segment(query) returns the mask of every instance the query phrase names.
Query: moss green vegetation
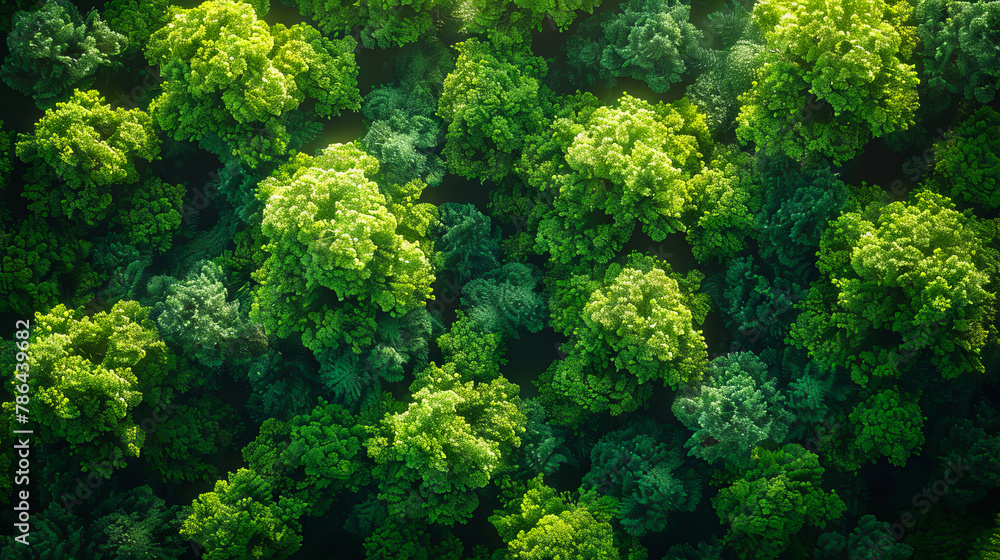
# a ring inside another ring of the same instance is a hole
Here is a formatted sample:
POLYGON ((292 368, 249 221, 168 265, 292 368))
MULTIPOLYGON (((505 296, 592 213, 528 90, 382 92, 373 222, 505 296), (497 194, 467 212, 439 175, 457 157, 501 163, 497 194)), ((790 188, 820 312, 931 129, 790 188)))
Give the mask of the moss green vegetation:
POLYGON ((999 0, 281 0, 107 0, 84 14, 67 0, 17 1, 0 7, 0 25, 9 33, 0 116, 0 327, 0 504, 29 503, 30 531, 8 522, 0 532, 0 560, 45 559, 688 560, 997 560, 1000 556, 1000 227, 999 0))

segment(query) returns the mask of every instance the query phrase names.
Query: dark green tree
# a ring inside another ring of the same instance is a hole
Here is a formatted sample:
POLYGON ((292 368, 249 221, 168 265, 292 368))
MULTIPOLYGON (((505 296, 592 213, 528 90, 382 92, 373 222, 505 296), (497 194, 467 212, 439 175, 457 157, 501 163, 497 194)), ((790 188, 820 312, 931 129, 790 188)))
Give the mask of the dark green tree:
POLYGON ((834 489, 827 493, 820 487, 824 468, 819 465, 819 457, 796 444, 790 444, 773 451, 758 447, 753 450, 751 466, 729 486, 722 488, 712 502, 721 522, 728 523, 729 527, 724 542, 735 549, 741 558, 776 560, 791 544, 794 537, 806 526, 824 528, 828 522, 838 519, 844 513, 845 505, 834 489))
POLYGON ((612 85, 618 77, 629 77, 646 82, 652 91, 663 94, 672 84, 681 81, 699 56, 701 32, 689 22, 691 5, 675 0, 629 0, 619 13, 606 12, 601 16, 589 18, 569 40, 566 47, 571 65, 585 76, 585 86, 593 82, 593 74, 602 79, 611 79, 612 85))
POLYGON ((967 99, 983 103, 991 102, 1000 86, 1000 64, 997 60, 997 54, 1000 50, 1000 4, 987 0, 968 1, 946 0, 922 0, 916 4, 915 15, 919 37, 923 47, 923 85, 926 89, 928 100, 933 108, 942 109, 950 103, 953 94, 960 94, 967 99))
POLYGON ((817 540, 813 558, 817 560, 833 560, 845 557, 852 558, 869 558, 874 556, 888 560, 908 560, 913 555, 914 549, 909 545, 895 541, 888 522, 879 522, 875 516, 868 514, 861 517, 856 528, 848 536, 835 532, 822 533, 817 540))
POLYGON ((0 231, 0 305, 0 309, 14 311, 22 315, 49 309, 61 302, 76 308, 90 301, 101 280, 88 262, 91 254, 92 243, 81 237, 78 230, 65 227, 52 228, 42 217, 31 216, 0 231))
POLYGON ((692 468, 681 470, 685 459, 682 447, 684 436, 676 429, 667 429, 647 419, 630 423, 628 427, 604 435, 591 450, 591 469, 583 478, 580 488, 588 490, 592 488, 602 495, 614 497, 620 503, 616 515, 627 533, 638 537, 663 531, 669 524, 669 514, 673 511, 694 511, 701 499, 702 492, 701 481, 692 468))
POLYGON ((182 281, 171 283, 166 291, 165 299, 154 307, 160 332, 166 341, 182 348, 187 355, 204 365, 211 367, 220 366, 227 357, 232 358, 237 338, 244 336, 249 327, 241 314, 238 302, 227 302, 228 291, 222 281, 222 268, 211 261, 199 261, 182 281))
POLYGON ((722 461, 732 467, 746 467, 750 464, 752 451, 756 446, 769 443, 780 444, 785 441, 793 417, 789 410, 786 396, 778 390, 776 378, 756 355, 748 352, 726 354, 715 359, 699 384, 693 384, 675 398, 672 409, 676 417, 695 433, 684 446, 690 448, 689 455, 700 457, 710 462, 722 461))
POLYGON ((110 64, 127 44, 127 37, 111 30, 94 9, 84 18, 69 0, 47 0, 37 11, 20 11, 14 16, 13 28, 7 38, 10 53, 4 62, 0 75, 6 84, 20 93, 33 98, 40 108, 45 108, 64 98, 75 88, 87 88, 92 83, 99 68, 110 64))
POLYGON ((142 49, 148 42, 153 33, 168 23, 168 16, 169 0, 106 0, 103 11, 104 19, 111 30, 126 37, 127 43, 122 50, 122 54, 128 56, 141 54, 142 49))
POLYGON ((187 482, 216 480, 219 474, 215 464, 242 430, 243 425, 235 409, 210 394, 204 395, 179 404, 162 423, 157 423, 154 430, 147 434, 142 453, 143 460, 149 471, 155 472, 157 477, 168 483, 180 484, 187 482))
POLYGON ((471 281, 463 287, 461 301, 466 310, 471 329, 484 333, 495 333, 502 338, 519 338, 518 331, 521 327, 532 333, 536 333, 544 327, 545 305, 541 294, 535 291, 539 278, 538 271, 527 265, 520 263, 508 263, 481 277, 471 281))
POLYGON ((948 139, 938 142, 934 147, 934 171, 930 184, 933 189, 954 199, 958 199, 992 208, 1000 207, 1000 188, 997 177, 1000 172, 1000 113, 985 105, 961 122, 948 139))

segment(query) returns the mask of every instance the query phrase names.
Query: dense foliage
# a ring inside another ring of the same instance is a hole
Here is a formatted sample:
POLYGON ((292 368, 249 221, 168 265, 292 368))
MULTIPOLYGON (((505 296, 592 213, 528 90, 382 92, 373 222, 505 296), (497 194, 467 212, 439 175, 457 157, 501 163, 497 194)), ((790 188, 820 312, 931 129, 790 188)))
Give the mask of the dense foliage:
POLYGON ((0 560, 134 560, 363 558, 367 560, 1000 560, 1000 227, 999 0, 225 0, 10 1, 0 7, 0 25, 7 34, 0 136, 0 301, 0 409, 0 560))

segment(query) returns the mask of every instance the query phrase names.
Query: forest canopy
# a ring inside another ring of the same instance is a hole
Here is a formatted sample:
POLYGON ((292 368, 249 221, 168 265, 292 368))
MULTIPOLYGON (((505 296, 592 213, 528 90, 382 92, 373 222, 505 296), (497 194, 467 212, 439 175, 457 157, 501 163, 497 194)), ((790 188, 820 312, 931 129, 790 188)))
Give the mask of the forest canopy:
POLYGON ((995 560, 1000 557, 1000 72, 1000 0, 87 0, 14 0, 0 7, 7 48, 0 63, 0 316, 0 471, 0 560, 208 559, 523 560, 995 560))

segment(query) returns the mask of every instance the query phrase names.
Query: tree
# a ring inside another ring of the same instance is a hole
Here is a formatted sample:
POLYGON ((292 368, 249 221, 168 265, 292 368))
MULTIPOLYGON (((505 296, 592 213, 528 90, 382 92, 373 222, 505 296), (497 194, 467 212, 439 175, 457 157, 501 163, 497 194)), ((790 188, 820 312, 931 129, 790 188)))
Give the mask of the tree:
POLYGON ((315 100, 314 114, 323 117, 340 114, 341 109, 359 110, 361 98, 357 88, 357 66, 352 53, 357 43, 351 38, 330 41, 309 25, 301 24, 288 28, 281 24, 271 27, 258 19, 251 4, 234 0, 210 0, 193 9, 170 8, 169 23, 152 34, 144 52, 151 65, 159 64, 166 79, 163 93, 153 101, 150 110, 158 124, 177 140, 197 139, 206 148, 216 139, 223 141, 250 168, 285 155, 290 136, 281 120, 282 115, 299 107, 307 98, 315 100))
POLYGON ((969 211, 958 213, 949 199, 924 189, 914 195, 912 203, 869 204, 864 211, 845 212, 823 232, 817 267, 823 276, 813 284, 806 299, 795 306, 802 310, 791 330, 791 343, 805 349, 827 369, 846 368, 855 382, 863 386, 873 379, 896 379, 912 368, 916 357, 923 357, 936 367, 944 379, 953 379, 966 371, 984 372, 979 352, 985 341, 996 298, 988 285, 1000 259, 988 245, 991 237, 969 211))
POLYGON ((26 185, 22 196, 29 199, 29 209, 42 217, 62 217, 79 220, 85 226, 112 225, 120 227, 130 242, 144 249, 163 251, 170 247, 173 233, 181 224, 181 199, 185 191, 183 185, 169 185, 150 173, 147 164, 160 158, 160 145, 149 115, 140 109, 112 109, 98 92, 77 90, 68 101, 56 103, 35 125, 33 135, 21 134, 16 147, 18 158, 32 165, 26 177, 26 185))
POLYGON ((473 38, 454 45, 459 54, 455 68, 444 81, 444 90, 439 100, 437 113, 447 124, 446 143, 442 153, 451 172, 470 179, 498 182, 511 172, 524 146, 525 136, 534 133, 544 121, 542 103, 546 93, 541 81, 547 70, 545 60, 532 56, 528 47, 491 45, 473 38))
POLYGON ((80 219, 93 226, 107 214, 114 194, 125 194, 109 190, 108 186, 134 184, 139 180, 138 160, 149 162, 159 158, 160 145, 148 114, 141 110, 112 109, 96 90, 82 91, 76 90, 68 102, 57 103, 55 109, 49 109, 35 125, 33 135, 20 135, 16 153, 23 162, 47 165, 59 180, 60 193, 53 197, 43 191, 43 185, 29 185, 25 196, 32 200, 32 210, 44 216, 54 215, 80 219), (51 202, 58 206, 54 208, 47 207, 51 202))
MULTIPOLYGON (((133 301, 117 302, 110 310, 87 317, 80 311, 73 312, 60 303, 47 314, 36 313, 33 328, 38 337, 33 342, 29 360, 31 374, 38 387, 34 393, 37 404, 32 414, 42 428, 41 436, 46 442, 68 442, 72 454, 84 463, 96 457, 110 461, 115 468, 125 466, 125 457, 138 457, 146 435, 129 415, 142 401, 154 407, 169 401, 175 390, 183 391, 190 382, 187 371, 178 376, 176 358, 170 354, 148 315, 150 310, 133 301)), ((111 473, 98 473, 106 478, 111 473)))
POLYGON ((301 545, 302 538, 299 534, 301 527, 295 516, 290 511, 290 500, 281 499, 278 503, 270 499, 267 484, 251 470, 240 469, 235 473, 230 473, 229 480, 220 480, 215 483, 214 491, 201 494, 192 505, 180 531, 181 536, 196 541, 204 550, 204 559, 215 560, 251 558, 260 559, 267 558, 281 560, 290 557, 301 545))
POLYGON ((178 533, 181 524, 177 516, 180 509, 178 506, 166 507, 164 500, 156 496, 147 484, 124 492, 114 493, 96 507, 92 515, 94 520, 90 527, 96 537, 98 548, 104 557, 117 558, 144 558, 168 560, 179 557, 184 552, 185 544, 178 533))
POLYGON ((49 108, 75 88, 86 88, 93 82, 97 69, 112 63, 112 58, 119 54, 127 43, 126 37, 111 30, 94 9, 84 19, 74 5, 67 0, 47 0, 38 11, 20 11, 15 15, 13 29, 6 39, 10 53, 4 62, 0 75, 7 85, 24 95, 32 97, 39 108, 49 108))
POLYGON ((993 527, 985 531, 979 538, 973 546, 971 552, 970 560, 995 560, 1000 557, 1000 515, 998 515, 993 527))
POLYGON ((549 252, 554 261, 565 264, 576 258, 603 263, 610 261, 631 235, 637 221, 642 224, 643 231, 655 241, 662 241, 667 234, 685 229, 680 219, 693 198, 687 181, 703 168, 702 158, 710 158, 712 146, 704 119, 692 104, 683 98, 669 105, 661 103, 654 105, 624 94, 614 106, 587 110, 587 116, 579 119, 581 125, 569 119, 557 119, 554 127, 559 135, 570 140, 565 147, 565 160, 569 169, 560 171, 548 181, 558 187, 552 210, 542 218, 535 250, 549 252))
POLYGON ((722 50, 705 49, 701 56, 706 61, 706 68, 686 90, 686 94, 705 116, 707 125, 716 137, 729 134, 734 130, 740 107, 739 97, 753 87, 754 75, 763 62, 764 37, 754 22, 750 12, 742 2, 730 1, 723 10, 710 13, 707 17, 708 28, 705 33, 703 46, 712 47, 708 39, 720 38, 722 50))
POLYGON ((676 429, 668 430, 647 419, 629 424, 626 428, 609 433, 600 439, 591 451, 591 469, 583 478, 581 488, 588 489, 594 488, 600 494, 613 497, 620 503, 616 515, 626 532, 637 537, 662 531, 667 527, 670 511, 694 511, 701 499, 701 482, 692 469, 680 471, 685 459, 681 446, 684 437, 676 429))
POLYGON ((787 157, 779 155, 766 158, 760 167, 760 181, 764 193, 763 203, 755 222, 760 248, 760 255, 776 269, 776 275, 790 280, 808 277, 814 262, 821 235, 829 222, 837 217, 848 202, 848 187, 828 168, 804 169, 787 157))
MULTIPOLYGON (((601 79, 611 79, 612 85, 617 77, 629 77, 646 82, 654 93, 664 93, 672 84, 682 80, 699 53, 701 33, 690 21, 690 5, 673 0, 629 0, 618 14, 607 12, 602 16, 590 18, 581 27, 578 33, 572 36, 566 46, 570 63, 581 73, 596 72, 601 79)), ((588 86, 594 79, 585 79, 588 86)))
POLYGON ((312 18, 326 35, 337 33, 349 34, 359 28, 362 44, 369 49, 377 48, 384 49, 408 44, 425 37, 435 30, 435 21, 440 18, 439 10, 446 7, 438 0, 394 0, 387 2, 377 2, 373 0, 365 0, 358 2, 347 2, 343 0, 294 0, 290 5, 297 5, 302 16, 312 18))
POLYGON ((753 19, 764 34, 767 48, 753 86, 742 98, 736 134, 743 143, 754 141, 758 149, 779 150, 799 161, 828 157, 838 166, 855 156, 869 139, 906 129, 914 122, 919 79, 913 66, 905 63, 914 46, 914 28, 905 24, 913 11, 909 3, 887 0, 853 0, 834 4, 813 0, 801 4, 791 0, 765 0, 753 7, 753 19), (801 116, 786 125, 786 119, 797 113, 801 116), (817 108, 805 111, 807 103, 817 108))
POLYGON ((583 494, 575 503, 568 493, 559 494, 552 488, 544 484, 542 476, 538 475, 528 481, 522 496, 509 500, 504 509, 498 510, 489 518, 508 547, 508 555, 514 560, 544 560, 562 558, 573 558, 583 560, 618 559, 620 555, 610 522, 616 510, 615 499, 608 497, 599 498, 591 494, 583 494))
POLYGON ((1000 416, 996 411, 983 401, 975 405, 973 418, 957 418, 953 422, 946 438, 941 441, 938 458, 939 464, 946 469, 958 461, 968 467, 967 481, 951 490, 945 497, 953 509, 964 512, 970 507, 986 498, 990 490, 1000 486, 1000 416))
POLYGON ((573 340, 565 345, 571 351, 565 359, 554 363, 542 377, 543 392, 552 392, 574 402, 579 407, 594 413, 608 410, 614 415, 636 410, 650 396, 654 380, 675 387, 682 383, 697 381, 707 363, 707 349, 701 332, 694 329, 703 322, 707 308, 706 295, 695 295, 703 277, 694 270, 686 279, 672 272, 669 266, 652 258, 633 254, 624 268, 614 263, 608 267, 602 285, 590 293, 581 315, 582 323, 575 328, 573 340))
POLYGON ((387 182, 400 184, 419 179, 433 186, 440 184, 445 174, 444 162, 432 152, 438 145, 441 127, 434 113, 433 99, 424 107, 426 111, 410 113, 381 109, 391 116, 381 119, 372 119, 369 115, 376 111, 371 109, 371 105, 380 102, 390 105, 392 97, 405 98, 401 87, 391 89, 381 86, 366 97, 365 106, 365 116, 368 121, 368 130, 359 141, 365 151, 375 156, 381 162, 380 179, 387 182), (387 90, 392 93, 379 95, 387 90))
POLYGON ((522 408, 526 417, 526 430, 522 438, 521 454, 523 458, 519 463, 521 472, 525 471, 530 477, 539 474, 550 475, 556 472, 563 463, 577 464, 577 462, 566 445, 566 437, 561 430, 553 427, 547 420, 547 412, 544 406, 536 399, 524 399, 522 408))
POLYGON ((180 347, 195 360, 209 367, 220 367, 238 337, 243 336, 248 327, 240 314, 238 302, 227 302, 227 290, 221 279, 223 269, 210 261, 199 261, 183 281, 172 283, 167 289, 164 300, 156 305, 157 323, 165 340, 180 347))
POLYGON ((473 280, 464 286, 461 299, 462 305, 468 308, 467 314, 471 329, 483 333, 495 333, 502 338, 519 338, 518 329, 523 328, 535 334, 544 327, 544 317, 545 305, 541 294, 534 291, 539 279, 538 271, 527 265, 520 263, 508 263, 481 277, 473 280))
POLYGON ((722 488, 712 502, 721 522, 730 524, 724 543, 736 549, 741 558, 762 559, 777 559, 791 543, 794 536, 807 526, 824 528, 828 522, 838 519, 847 507, 835 491, 824 492, 820 486, 824 469, 820 466, 818 456, 794 443, 773 451, 758 447, 754 449, 752 465, 729 486, 722 488))
POLYGON ((776 379, 769 374, 767 367, 756 355, 748 352, 729 353, 713 360, 708 373, 699 385, 694 385, 675 399, 671 409, 679 420, 696 432, 684 446, 690 448, 689 455, 700 457, 710 462, 722 460, 732 466, 745 468, 749 465, 754 447, 767 442, 782 443, 786 438, 793 417, 788 408, 787 397, 777 389, 776 379))
POLYGON ((939 142, 934 147, 934 173, 930 183, 933 189, 954 199, 960 199, 991 208, 1000 207, 1000 190, 997 183, 997 175, 1000 169, 1000 135, 996 132, 1000 124, 1000 113, 985 105, 961 122, 953 132, 953 137, 939 142))
POLYGON ((723 548, 716 537, 713 537, 712 543, 699 542, 697 549, 690 544, 672 545, 662 560, 722 560, 723 548))
POLYGON ((824 533, 819 536, 813 556, 816 560, 833 560, 845 557, 852 558, 861 558, 870 557, 873 553, 888 560, 907 560, 913 555, 914 547, 895 541, 889 522, 879 522, 875 516, 868 514, 861 517, 855 530, 845 537, 843 534, 835 532, 824 533), (890 541, 888 547, 884 544, 886 540, 890 541))
POLYGON ((68 558, 87 560, 96 560, 102 557, 93 534, 88 534, 88 528, 79 523, 78 519, 57 502, 51 502, 43 511, 32 516, 31 536, 29 536, 29 547, 13 541, 13 536, 1 536, 3 545, 0 549, 0 560, 16 560, 68 558))
POLYGON ((750 351, 761 354, 768 349, 784 349, 784 341, 796 316, 793 306, 797 300, 803 298, 806 292, 801 277, 787 275, 795 280, 789 280, 784 275, 769 279, 764 263, 750 255, 736 258, 729 261, 724 275, 714 278, 712 283, 714 299, 722 315, 723 322, 729 330, 731 341, 726 351, 750 351))
POLYGON ((390 516, 385 518, 365 540, 366 560, 464 560, 462 541, 451 532, 450 528, 434 524, 422 519, 413 519, 390 516))
POLYGON ((919 37, 923 45, 924 85, 927 91, 929 100, 935 108, 943 108, 950 104, 951 94, 960 93, 967 99, 985 104, 991 102, 1000 86, 1000 68, 996 57, 1000 36, 997 31, 1000 27, 1000 5, 990 1, 923 0, 916 5, 915 15, 919 37))
POLYGON ((762 189, 756 176, 738 171, 750 163, 751 155, 725 148, 716 151, 714 159, 703 171, 692 177, 688 183, 692 202, 684 212, 683 220, 687 232, 686 238, 696 259, 701 263, 711 259, 728 260, 746 247, 746 238, 754 235, 754 224, 762 203, 762 189))
POLYGON ((324 348, 317 357, 320 363, 319 380, 325 388, 333 392, 335 399, 353 409, 365 409, 380 399, 383 391, 382 382, 400 382, 408 374, 422 369, 427 364, 430 340, 434 329, 432 316, 425 308, 411 310, 400 318, 383 313, 377 315, 374 343, 363 348, 360 354, 356 354, 351 347, 346 345, 336 349, 324 348))
POLYGON ((425 305, 431 294, 433 271, 430 261, 431 247, 426 233, 436 219, 433 205, 416 202, 424 185, 415 181, 383 193, 371 178, 378 172, 378 161, 352 144, 333 144, 314 157, 300 154, 259 185, 259 198, 265 203, 262 230, 270 242, 265 247, 269 257, 254 276, 262 284, 256 292, 250 318, 262 324, 269 335, 285 338, 295 332, 301 333, 302 343, 315 353, 347 343, 359 354, 364 346, 373 344, 377 310, 397 317, 425 305), (335 308, 326 304, 327 298, 336 298, 343 303, 335 308))
POLYGON ((488 382, 500 377, 500 367, 507 362, 502 357, 504 351, 501 335, 497 332, 477 330, 472 322, 461 308, 449 331, 438 336, 436 341, 446 362, 454 363, 457 369, 465 379, 480 382, 488 382))
POLYGON ((0 301, 0 309, 11 310, 23 315, 42 310, 49 310, 61 301, 75 308, 88 302, 101 281, 89 263, 92 243, 80 237, 78 231, 65 227, 54 229, 42 218, 34 215, 11 225, 0 232, 0 293, 3 297, 0 301))
POLYGON ((501 229, 495 225, 472 204, 462 204, 447 202, 439 206, 440 225, 435 230, 435 260, 438 267, 457 274, 459 283, 464 283, 474 278, 478 278, 499 268, 501 229))
POLYGON ((443 121, 436 115, 437 99, 441 94, 445 77, 454 66, 454 57, 449 48, 438 40, 429 40, 422 43, 419 48, 409 47, 394 55, 397 84, 374 87, 365 98, 362 109, 367 131, 360 139, 360 144, 380 161, 379 184, 384 182, 404 184, 415 179, 423 180, 431 187, 441 183, 446 172, 446 165, 436 152, 443 135, 443 121))
POLYGON ((600 0, 471 0, 455 15, 460 21, 462 30, 472 33, 483 33, 495 41, 527 42, 530 38, 532 28, 541 32, 543 21, 561 32, 568 29, 577 16, 577 11, 581 10, 589 14, 600 4, 600 0))
POLYGON ((165 482, 176 484, 217 479, 219 474, 214 461, 243 430, 243 424, 234 408, 208 393, 189 401, 179 404, 166 421, 160 424, 147 436, 143 451, 145 465, 165 482))
POLYGON ((111 30, 126 37, 127 43, 122 50, 122 55, 129 56, 140 54, 142 49, 148 42, 153 33, 168 23, 168 16, 169 0, 142 1, 138 0, 106 0, 103 11, 105 20, 111 30))
POLYGON ((897 389, 891 388, 872 393, 862 402, 856 406, 849 416, 854 437, 850 441, 848 448, 853 463, 859 464, 867 460, 873 462, 881 456, 887 456, 890 464, 901 467, 905 465, 909 456, 919 452, 925 440, 922 430, 923 423, 927 418, 922 415, 918 404, 919 394, 900 393, 897 389))
POLYGON ((322 517, 337 493, 345 490, 355 492, 370 481, 369 467, 362 462, 363 443, 370 434, 368 429, 343 406, 320 399, 316 407, 306 414, 295 416, 286 423, 272 418, 263 423, 256 439, 243 449, 243 456, 254 475, 264 481, 274 500, 285 499, 298 504, 296 512, 322 517))
POLYGON ((430 522, 448 525, 465 522, 478 505, 477 489, 486 486, 494 475, 504 469, 514 449, 522 445, 519 437, 524 431, 525 418, 519 407, 518 387, 501 377, 487 383, 464 382, 452 363, 439 367, 432 362, 417 378, 411 386, 413 401, 403 412, 387 414, 381 424, 381 432, 366 442, 369 455, 377 464, 374 474, 379 483, 380 497, 388 502, 390 514, 418 519, 426 517, 430 522))

